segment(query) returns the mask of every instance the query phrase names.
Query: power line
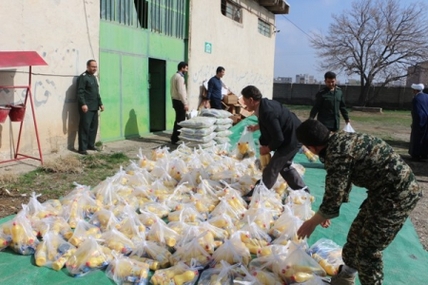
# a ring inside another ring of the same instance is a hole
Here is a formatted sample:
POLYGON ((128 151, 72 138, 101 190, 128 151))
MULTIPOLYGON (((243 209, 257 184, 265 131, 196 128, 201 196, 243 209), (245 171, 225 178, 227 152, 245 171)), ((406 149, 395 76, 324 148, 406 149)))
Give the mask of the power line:
POLYGON ((311 40, 313 40, 313 38, 301 28, 296 24, 286 17, 285 16, 284 14, 281 14, 282 17, 288 21, 293 25, 299 30, 303 33, 311 40))

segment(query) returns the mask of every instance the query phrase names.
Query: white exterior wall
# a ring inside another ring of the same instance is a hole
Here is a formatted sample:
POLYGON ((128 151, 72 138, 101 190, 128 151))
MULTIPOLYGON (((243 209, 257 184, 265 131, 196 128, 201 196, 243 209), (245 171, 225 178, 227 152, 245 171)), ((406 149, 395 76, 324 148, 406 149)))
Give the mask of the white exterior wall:
POLYGON ((204 79, 209 79, 215 75, 216 68, 222 65, 225 69, 225 75, 222 80, 228 88, 238 96, 240 92, 246 85, 254 85, 260 89, 264 97, 272 98, 274 69, 275 32, 269 38, 258 32, 258 17, 268 23, 274 24, 275 19, 274 14, 262 7, 252 0, 235 0, 242 8, 242 23, 237 22, 221 14, 221 0, 190 0, 189 46, 189 56, 188 91, 190 99, 190 107, 196 109, 198 104, 199 88, 204 79), (212 43, 212 53, 205 53, 205 42, 212 43))
MULTIPOLYGON (((36 74, 32 75, 32 89, 40 141, 43 155, 77 145, 78 115, 74 82, 80 74, 86 70, 86 61, 93 58, 98 61, 99 49, 99 14, 100 5, 99 0, 72 1, 68 0, 40 0, 36 1, 24 0, 0 0, 0 33, 2 37, 0 44, 0 51, 36 51, 47 62, 49 66, 34 66, 32 72, 36 74)), ((19 123, 7 121, 0 125, 0 160, 10 159, 18 136, 19 123)), ((38 157, 37 143, 31 114, 30 103, 27 107, 19 152, 25 154, 38 157)), ((0 85, 22 85, 28 83, 28 67, 20 68, 0 69, 0 85)), ((0 89, 0 105, 23 102, 24 98, 22 89, 10 90, 0 89)))

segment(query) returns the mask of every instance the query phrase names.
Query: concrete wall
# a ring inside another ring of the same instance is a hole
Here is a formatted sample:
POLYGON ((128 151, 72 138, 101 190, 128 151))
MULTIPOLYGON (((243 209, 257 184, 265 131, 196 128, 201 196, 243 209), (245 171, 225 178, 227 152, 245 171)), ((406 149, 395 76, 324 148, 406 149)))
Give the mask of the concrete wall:
MULTIPOLYGON (((21 51, 32 50, 37 51, 49 65, 34 68, 32 89, 40 139, 43 153, 55 152, 74 144, 76 137, 78 117, 74 82, 77 76, 86 69, 86 60, 93 58, 98 60, 99 40, 99 0, 74 1, 64 0, 46 0, 36 1, 16 0, 12 1, 0 0, 0 17, 2 23, 0 27, 0 34, 3 38, 0 42, 0 50, 17 50, 21 51)), ((20 123, 12 123, 8 120, 0 126, 0 160, 11 157, 18 133, 20 123)), ((32 155, 38 155, 37 146, 31 112, 27 107, 24 123, 20 152, 32 155)), ((0 69, 0 85, 15 85, 26 83, 28 79, 28 68, 0 69)), ((16 90, 0 89, 0 104, 11 103, 18 103, 24 100, 23 90, 16 90)))
POLYGON ((234 93, 239 94, 242 88, 250 84, 257 86, 262 92, 265 97, 272 98, 272 91, 274 64, 275 32, 269 38, 258 32, 258 18, 274 25, 275 16, 252 0, 235 0, 242 8, 242 23, 237 22, 221 14, 221 0, 190 0, 189 45, 189 67, 188 86, 191 108, 197 108, 199 92, 199 87, 203 80, 209 79, 214 76, 217 67, 222 65, 225 69, 225 75, 222 80, 234 93), (205 43, 213 44, 211 53, 205 52, 205 43))
MULTIPOLYGON (((273 92, 273 99, 277 100, 283 103, 293 105, 293 104, 304 105, 313 105, 315 100, 315 94, 325 85, 313 84, 296 84, 274 83, 273 92)), ((385 109, 400 109, 411 110, 411 102, 413 98, 413 94, 410 88, 406 87, 385 87, 380 91, 379 96, 371 99, 367 105, 369 107, 381 107, 385 109)), ((358 106, 358 102, 360 87, 358 86, 343 86, 339 85, 343 92, 346 104, 349 107, 354 106, 358 106)), ((374 94, 376 86, 371 89, 371 94, 374 94)))

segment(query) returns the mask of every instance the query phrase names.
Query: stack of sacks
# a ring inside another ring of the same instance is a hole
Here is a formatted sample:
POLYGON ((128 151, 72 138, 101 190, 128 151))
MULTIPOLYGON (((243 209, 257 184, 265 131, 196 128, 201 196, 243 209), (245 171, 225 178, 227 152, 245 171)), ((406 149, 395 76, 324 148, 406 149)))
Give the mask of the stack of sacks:
POLYGON ((182 127, 179 131, 181 132, 179 136, 180 140, 184 141, 187 146, 192 148, 195 147, 200 147, 205 148, 213 146, 215 144, 214 139, 216 135, 215 131, 216 127, 215 124, 217 119, 213 117, 196 116, 188 120, 183 121, 178 124, 182 127))
POLYGON ((216 137, 213 139, 219 144, 228 144, 230 141, 229 136, 233 133, 229 130, 232 126, 233 122, 233 120, 229 118, 234 115, 233 114, 225 110, 211 109, 203 109, 200 115, 202 116, 209 117, 213 117, 217 119, 215 126, 216 137))

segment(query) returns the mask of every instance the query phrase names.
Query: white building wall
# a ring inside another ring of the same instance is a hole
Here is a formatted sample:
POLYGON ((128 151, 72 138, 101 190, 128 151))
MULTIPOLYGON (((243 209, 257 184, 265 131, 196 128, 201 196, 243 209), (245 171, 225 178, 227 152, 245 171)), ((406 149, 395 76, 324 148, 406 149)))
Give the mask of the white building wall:
POLYGON ((203 81, 214 76, 217 67, 222 65, 225 69, 225 75, 222 80, 231 91, 238 95, 243 88, 248 85, 255 85, 260 89, 264 97, 272 98, 274 69, 275 32, 269 38, 258 32, 258 18, 274 25, 275 18, 273 14, 257 4, 254 0, 236 0, 235 2, 242 6, 242 23, 237 22, 221 14, 221 0, 190 0, 189 45, 189 57, 188 90, 191 108, 197 108, 199 92, 199 87, 203 81), (212 43, 212 53, 205 52, 205 43, 212 43))
MULTIPOLYGON (((46 154, 77 145, 77 130, 78 116, 74 81, 86 68, 86 61, 93 58, 98 61, 99 45, 99 0, 72 1, 68 0, 40 0, 36 1, 22 0, 0 0, 0 33, 2 37, 0 44, 0 51, 37 51, 49 65, 33 67, 32 88, 42 152, 46 154)), ((4 123, 0 125, 0 161, 11 158, 18 134, 19 128, 19 123, 11 123, 9 119, 4 123)), ((30 107, 28 103, 24 123, 24 127, 21 140, 20 153, 38 156, 38 151, 30 107)), ((13 85, 26 84, 28 77, 28 67, 13 69, 0 69, 0 85, 13 85)), ((21 88, 16 90, 0 89, 0 105, 23 102, 24 98, 21 88)))

